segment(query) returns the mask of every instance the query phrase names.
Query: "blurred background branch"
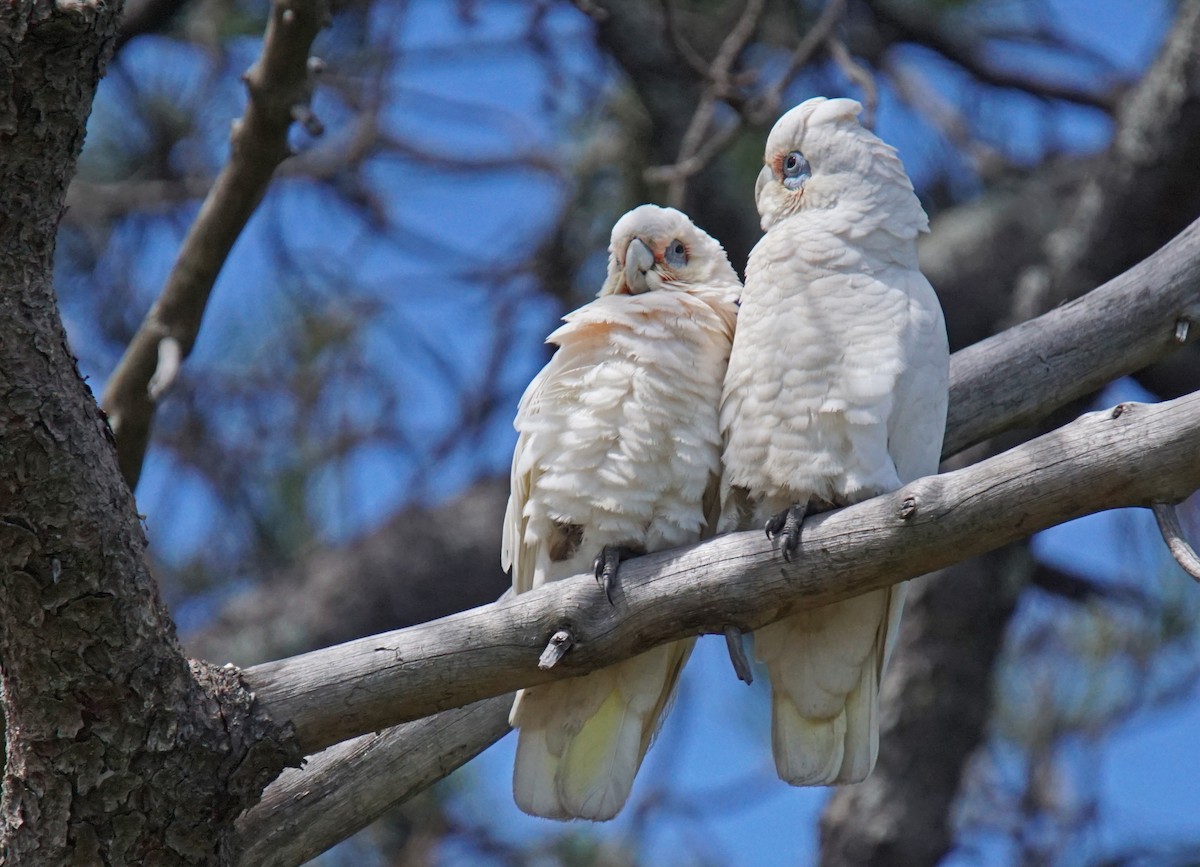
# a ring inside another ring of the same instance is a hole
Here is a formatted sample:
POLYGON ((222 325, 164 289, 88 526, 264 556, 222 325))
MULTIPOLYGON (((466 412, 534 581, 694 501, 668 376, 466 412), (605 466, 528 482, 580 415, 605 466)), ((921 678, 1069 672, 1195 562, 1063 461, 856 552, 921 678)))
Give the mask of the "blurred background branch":
POLYGON ((121 472, 132 489, 136 488, 150 431, 155 404, 176 379, 180 365, 194 346, 210 292, 227 256, 262 197, 278 165, 289 155, 288 134, 294 120, 315 136, 323 130, 310 109, 315 66, 308 52, 329 11, 320 0, 281 0, 273 5, 260 56, 243 77, 249 97, 243 117, 232 125, 229 159, 216 179, 183 242, 181 250, 161 295, 147 314, 109 380, 101 402, 116 439, 121 472))

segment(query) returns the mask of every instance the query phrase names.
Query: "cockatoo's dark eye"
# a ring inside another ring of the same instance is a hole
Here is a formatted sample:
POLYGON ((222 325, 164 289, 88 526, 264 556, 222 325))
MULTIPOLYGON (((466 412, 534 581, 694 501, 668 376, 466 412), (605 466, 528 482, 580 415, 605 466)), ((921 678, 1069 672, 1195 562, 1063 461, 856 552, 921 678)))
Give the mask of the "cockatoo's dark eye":
POLYGON ((797 189, 802 185, 803 181, 811 176, 811 169, 807 160, 800 151, 794 151, 787 154, 783 161, 782 166, 785 186, 790 189, 797 189))
POLYGON ((664 259, 666 263, 674 267, 682 267, 686 265, 688 259, 687 248, 681 240, 675 239, 668 244, 664 253, 664 259))

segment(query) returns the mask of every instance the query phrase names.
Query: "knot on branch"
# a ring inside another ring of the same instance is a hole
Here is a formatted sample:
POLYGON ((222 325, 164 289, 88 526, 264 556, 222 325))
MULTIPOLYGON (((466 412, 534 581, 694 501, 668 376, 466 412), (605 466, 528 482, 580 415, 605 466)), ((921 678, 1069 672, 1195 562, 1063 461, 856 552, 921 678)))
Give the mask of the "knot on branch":
POLYGON ((243 680, 239 669, 231 664, 219 667, 200 661, 191 661, 191 669, 197 686, 207 700, 204 706, 212 709, 209 730, 200 736, 216 764, 214 770, 224 782, 221 799, 212 806, 217 812, 237 815, 259 800, 262 790, 286 767, 301 767, 302 754, 293 723, 274 719, 243 680))
POLYGON ((944 483, 942 477, 934 475, 915 480, 904 486, 897 494, 899 502, 895 509, 895 514, 901 521, 910 522, 919 517, 925 517, 933 512, 936 504, 943 495, 944 483))

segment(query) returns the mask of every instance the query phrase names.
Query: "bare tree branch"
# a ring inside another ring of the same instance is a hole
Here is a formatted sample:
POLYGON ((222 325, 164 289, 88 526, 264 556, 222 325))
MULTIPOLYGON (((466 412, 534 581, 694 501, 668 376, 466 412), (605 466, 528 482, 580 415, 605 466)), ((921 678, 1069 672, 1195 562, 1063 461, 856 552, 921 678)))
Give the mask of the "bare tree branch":
POLYGON ((258 60, 244 76, 249 96, 244 116, 232 126, 230 156, 204 202, 185 240, 165 287, 138 330, 109 381, 102 402, 116 438, 121 472, 132 489, 137 484, 154 414, 156 398, 151 396, 150 384, 158 366, 161 342, 171 338, 178 344, 180 361, 188 356, 195 342, 208 297, 228 254, 261 199, 276 168, 291 154, 287 139, 292 123, 306 113, 312 89, 308 58, 311 45, 329 15, 325 0, 275 0, 258 60))
MULTIPOLYGON (((705 76, 708 80, 682 139, 674 171, 661 171, 647 170, 646 176, 648 180, 656 178, 668 182, 667 203, 675 207, 682 207, 687 178, 704 167, 711 158, 730 141, 740 125, 736 123, 714 136, 710 136, 709 131, 713 123, 718 102, 737 92, 731 79, 732 67, 754 34, 765 7, 765 0, 747 0, 739 19, 722 42, 705 76), (696 158, 703 147, 710 154, 702 160, 696 158)), ((668 13, 668 30, 671 26, 672 16, 668 13)))
POLYGON ((1152 508, 1160 531, 1167 546, 1173 557, 1183 570, 1195 580, 1200 581, 1200 558, 1187 539, 1183 532, 1175 506, 1169 503, 1155 503, 1152 508))
POLYGON ((694 73, 702 78, 706 78, 710 76, 709 64, 691 44, 688 40, 682 28, 675 0, 662 0, 661 4, 663 11, 667 33, 678 56, 691 68, 694 73))
POLYGON ((434 622, 251 668, 243 675, 272 717, 292 722, 302 744, 310 751, 370 731, 518 688, 596 670, 665 642, 703 633, 721 633, 728 624, 751 630, 797 611, 838 601, 952 564, 1062 522, 1101 510, 1183 498, 1200 486, 1200 392, 1162 404, 1121 404, 1112 410, 1087 414, 1069 425, 981 463, 950 473, 918 480, 893 493, 809 520, 797 560, 787 565, 760 532, 731 534, 697 545, 627 562, 611 606, 589 576, 580 576, 434 622), (555 668, 542 672, 535 663, 549 636, 563 628, 574 637, 573 648, 555 668))
POLYGON ((790 56, 784 72, 751 103, 748 114, 751 123, 765 124, 774 120, 780 112, 784 93, 802 67, 816 56, 818 49, 827 42, 845 12, 846 0, 829 0, 817 19, 800 40, 790 56))
POLYGON ((757 126, 771 121, 778 115, 783 94, 801 67, 808 62, 822 45, 829 44, 832 50, 842 49, 839 61, 855 81, 864 87, 868 95, 868 119, 874 111, 874 86, 868 72, 855 63, 841 44, 834 45, 831 34, 845 10, 846 0, 830 0, 810 29, 798 42, 783 73, 753 98, 747 100, 739 92, 733 66, 753 34, 762 16, 765 3, 758 0, 747 3, 737 23, 722 42, 711 65, 706 65, 680 32, 673 4, 667 0, 664 4, 667 30, 678 53, 706 83, 681 142, 673 164, 646 168, 644 175, 646 182, 667 184, 666 202, 682 208, 689 179, 706 168, 731 143, 747 122, 757 126), (717 106, 723 100, 739 113, 713 132, 717 106))
POLYGON ((864 107, 862 115, 862 124, 872 130, 879 99, 878 90, 873 73, 869 68, 860 63, 853 57, 844 43, 840 39, 831 36, 826 42, 831 57, 845 76, 862 90, 864 107))
POLYGON ((1200 321, 1200 224, 1198 220, 1154 255, 1109 282, 1074 301, 953 354, 951 397, 943 455, 950 455, 1012 427, 1032 423, 1052 410, 1090 393, 1121 375, 1133 373, 1197 336, 1178 323, 1200 321), (1005 346, 1003 363, 998 363, 997 349, 1005 346))
POLYGON ((510 693, 341 743, 309 758, 302 769, 287 769, 265 790, 261 801, 237 821, 235 842, 239 850, 238 863, 250 867, 287 867, 302 864, 374 821, 388 809, 404 801, 455 770, 508 732, 508 714, 513 698, 510 693))

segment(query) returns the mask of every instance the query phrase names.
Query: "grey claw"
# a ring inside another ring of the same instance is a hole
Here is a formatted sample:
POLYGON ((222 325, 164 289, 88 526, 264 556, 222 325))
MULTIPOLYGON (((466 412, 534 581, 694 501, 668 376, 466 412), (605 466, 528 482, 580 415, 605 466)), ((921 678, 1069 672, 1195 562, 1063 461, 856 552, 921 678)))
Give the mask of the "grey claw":
POLYGON ((767 536, 772 541, 781 537, 781 551, 786 561, 791 563, 799 545, 801 528, 807 510, 806 506, 797 503, 775 515, 767 522, 765 528, 767 536))

